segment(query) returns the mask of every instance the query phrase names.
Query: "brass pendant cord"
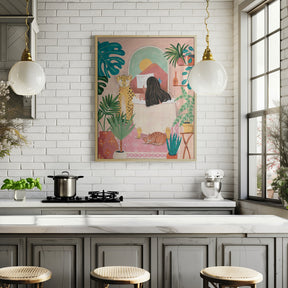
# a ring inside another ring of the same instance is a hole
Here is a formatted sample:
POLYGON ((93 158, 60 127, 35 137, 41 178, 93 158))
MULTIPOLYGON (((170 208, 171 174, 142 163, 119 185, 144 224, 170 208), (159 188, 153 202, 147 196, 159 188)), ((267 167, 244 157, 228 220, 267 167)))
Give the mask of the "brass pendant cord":
POLYGON ((22 55, 21 60, 22 61, 32 61, 31 52, 30 54, 29 45, 29 38, 28 33, 30 29, 30 27, 28 23, 29 11, 29 0, 26 0, 26 12, 27 18, 26 16, 25 23, 27 28, 25 32, 25 48, 22 55))
POLYGON ((209 19, 210 15, 209 10, 208 12, 209 4, 209 0, 206 0, 206 10, 207 16, 206 16, 204 21, 207 33, 206 36, 206 40, 207 46, 204 52, 202 60, 214 60, 209 47, 209 32, 207 20, 209 19))

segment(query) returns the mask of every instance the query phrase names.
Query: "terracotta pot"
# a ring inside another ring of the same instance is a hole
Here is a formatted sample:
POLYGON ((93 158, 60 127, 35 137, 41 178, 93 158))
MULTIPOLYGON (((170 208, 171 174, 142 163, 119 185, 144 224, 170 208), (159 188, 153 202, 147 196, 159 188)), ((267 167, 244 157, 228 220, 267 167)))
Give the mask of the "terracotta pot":
POLYGON ((98 140, 98 158, 101 159, 113 159, 113 155, 116 150, 118 149, 118 145, 117 140, 116 140, 112 131, 100 131, 100 134, 98 140))
POLYGON ((176 63, 177 63, 178 66, 184 66, 185 65, 185 61, 181 58, 179 58, 176 63))
POLYGON ((168 153, 166 157, 168 159, 177 159, 177 154, 175 155, 171 155, 168 153))
POLYGON ((194 66, 195 64, 195 59, 194 55, 189 55, 188 54, 187 59, 188 66, 194 66))

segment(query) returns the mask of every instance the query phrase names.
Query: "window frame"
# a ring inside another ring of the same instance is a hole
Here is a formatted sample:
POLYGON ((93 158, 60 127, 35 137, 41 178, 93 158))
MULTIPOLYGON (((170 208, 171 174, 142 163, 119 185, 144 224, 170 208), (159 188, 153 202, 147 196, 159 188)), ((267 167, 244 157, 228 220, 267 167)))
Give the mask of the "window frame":
MULTIPOLYGON (((239 97, 238 114, 240 127, 238 132, 239 142, 238 162, 239 180, 238 184, 239 188, 239 199, 248 199, 267 202, 280 202, 280 200, 266 197, 267 190, 266 183, 267 169, 262 169, 262 186, 261 197, 249 195, 249 156, 258 155, 262 156, 262 167, 266 167, 266 157, 270 155, 277 155, 274 153, 267 153, 266 148, 266 116, 272 114, 279 113, 279 107, 269 108, 269 92, 268 81, 265 82, 265 109, 256 111, 252 111, 252 80, 263 76, 267 80, 270 74, 279 71, 281 76, 280 64, 276 69, 267 70, 269 63, 265 63, 265 72, 252 77, 252 46, 264 40, 264 45, 265 53, 265 57, 269 55, 269 37, 279 32, 280 38, 280 48, 281 46, 281 14, 280 17, 280 27, 272 32, 268 31, 268 27, 269 23, 267 19, 268 11, 268 7, 274 0, 259 1, 245 0, 239 7, 239 43, 238 47, 239 51, 239 97), (249 119, 261 117, 262 121, 262 144, 262 149, 261 153, 249 153, 249 119), (251 23, 253 15, 264 9, 265 24, 266 26, 264 36, 252 41, 252 27, 251 23)), ((281 100, 281 92, 280 94, 280 102, 281 100)))

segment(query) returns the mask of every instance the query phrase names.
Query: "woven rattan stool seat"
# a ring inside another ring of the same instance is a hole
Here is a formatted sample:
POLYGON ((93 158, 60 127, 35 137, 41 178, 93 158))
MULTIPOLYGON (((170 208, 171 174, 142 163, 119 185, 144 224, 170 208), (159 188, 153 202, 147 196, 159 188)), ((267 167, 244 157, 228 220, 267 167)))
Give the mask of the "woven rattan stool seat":
POLYGON ((104 287, 108 287, 109 284, 133 284, 137 287, 141 287, 142 286, 138 284, 142 284, 150 279, 150 273, 147 271, 143 269, 137 267, 123 266, 105 266, 107 267, 102 267, 94 269, 91 273, 91 276, 94 280, 103 282, 104 283, 104 287))
POLYGON ((47 269, 42 267, 30 266, 11 266, 13 267, 8 267, 0 268, 0 281, 1 283, 18 284, 26 284, 41 283, 46 281, 50 279, 52 274, 50 270, 47 269))
POLYGON ((214 267, 209 267, 201 270, 200 275, 204 280, 204 288, 208 287, 208 282, 213 283, 218 283, 220 287, 224 287, 228 286, 232 287, 245 286, 256 287, 256 283, 260 283, 263 279, 262 274, 252 269, 247 268, 243 267, 227 266, 218 266, 214 267))

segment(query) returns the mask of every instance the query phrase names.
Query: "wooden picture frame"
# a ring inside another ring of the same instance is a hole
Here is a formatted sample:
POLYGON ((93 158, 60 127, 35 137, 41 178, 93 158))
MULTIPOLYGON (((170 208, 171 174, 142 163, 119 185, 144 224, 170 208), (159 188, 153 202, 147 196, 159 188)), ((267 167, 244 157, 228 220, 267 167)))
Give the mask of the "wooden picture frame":
POLYGON ((188 82, 188 76, 195 63, 195 36, 95 36, 95 122, 96 146, 95 157, 96 161, 115 160, 195 160, 196 148, 196 96, 188 82))

